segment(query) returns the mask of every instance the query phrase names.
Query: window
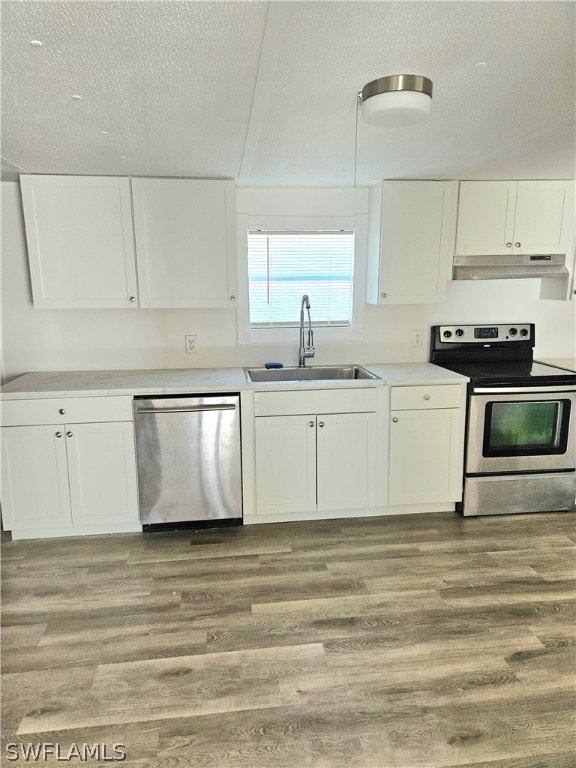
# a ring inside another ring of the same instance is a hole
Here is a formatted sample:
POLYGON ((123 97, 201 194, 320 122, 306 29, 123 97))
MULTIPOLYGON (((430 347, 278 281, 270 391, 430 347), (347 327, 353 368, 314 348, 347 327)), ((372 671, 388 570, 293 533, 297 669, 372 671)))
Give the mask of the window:
POLYGON ((301 298, 304 293, 310 296, 312 322, 317 346, 363 340, 366 292, 368 239, 368 189, 264 188, 238 188, 237 193, 237 252, 238 290, 236 316, 239 344, 276 344, 267 354, 287 362, 297 345, 301 298))
POLYGON ((354 277, 354 255, 355 239, 353 231, 277 231, 249 230, 248 235, 249 324, 251 329, 260 329, 297 326, 299 322, 300 302, 303 294, 308 294, 313 314, 314 326, 348 327, 352 326, 354 277))

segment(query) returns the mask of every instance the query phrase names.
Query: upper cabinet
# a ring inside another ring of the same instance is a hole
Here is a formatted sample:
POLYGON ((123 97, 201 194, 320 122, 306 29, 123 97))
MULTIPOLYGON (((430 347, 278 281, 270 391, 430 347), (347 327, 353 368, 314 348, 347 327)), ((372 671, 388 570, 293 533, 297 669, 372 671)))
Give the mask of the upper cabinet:
POLYGON ((456 255, 464 256, 481 255, 504 255, 512 253, 517 255, 566 254, 569 250, 574 225, 572 212, 573 198, 573 181, 465 181, 460 183, 456 248, 456 255))
POLYGON ((124 178, 24 175, 20 176, 34 306, 38 308, 129 308, 137 306, 137 288, 129 179, 124 178))
POLYGON ((140 292, 140 306, 155 308, 224 307, 235 306, 235 263, 234 251, 235 237, 235 188, 234 181, 178 179, 145 179, 132 179, 132 183, 138 276, 140 292))
POLYGON ((446 285, 451 269, 455 231, 457 186, 456 181, 385 181, 370 190, 370 222, 367 285, 367 302, 375 304, 411 304, 439 303, 444 300, 446 285))
POLYGON ((21 175, 21 183, 34 306, 38 308, 180 308, 235 306, 235 189, 233 181, 177 179, 133 179, 129 178, 21 175))

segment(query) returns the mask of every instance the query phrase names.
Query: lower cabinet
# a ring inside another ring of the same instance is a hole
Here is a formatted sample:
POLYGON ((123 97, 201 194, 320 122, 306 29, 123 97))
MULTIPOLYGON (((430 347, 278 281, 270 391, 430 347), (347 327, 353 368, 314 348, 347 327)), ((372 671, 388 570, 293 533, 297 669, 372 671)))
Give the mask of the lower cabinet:
POLYGON ((319 511, 375 506, 376 456, 376 413, 355 413, 353 414, 333 414, 317 417, 317 507, 319 511))
MULTIPOLYGON (((295 414, 288 411, 307 408, 305 400, 290 398, 291 393, 284 393, 285 415, 257 416, 255 422, 256 500, 257 514, 272 515, 371 507, 375 505, 376 481, 376 445, 377 417, 375 412, 323 413, 318 412, 295 414)), ((348 397, 343 393, 329 393, 342 401, 332 406, 345 408, 348 397)), ((310 393, 314 405, 319 392, 310 393)), ((353 406, 361 401, 354 399, 353 406)))
POLYGON ((434 385, 436 386, 391 387, 391 396, 389 499, 389 505, 454 502, 461 499, 462 491, 463 443, 463 414, 462 401, 465 389, 459 385, 434 385))
POLYGON ((255 450, 257 482, 256 489, 258 514, 266 514, 300 512, 313 512, 316 508, 316 416, 294 415, 293 416, 263 417, 256 419, 255 434, 256 446, 255 450))
MULTIPOLYGON (((139 530, 136 470, 133 423, 129 421, 111 422, 62 422, 52 424, 5 426, 2 430, 2 508, 4 528, 11 530, 14 539, 131 530, 139 530)), ((19 404, 18 411, 25 412, 24 404, 19 404)), ((37 400, 32 408, 39 408, 37 400)), ((8 416, 14 416, 10 407, 8 416)), ((27 421, 25 417, 16 420, 27 421)))
POLYGON ((2 487, 3 491, 2 506, 4 528, 12 530, 32 530, 51 526, 67 527, 72 525, 70 497, 68 483, 68 469, 65 439, 61 427, 41 426, 10 427, 2 429, 2 487))
POLYGON ((113 423, 75 424, 66 434, 66 440, 72 519, 74 525, 100 525, 108 522, 117 523, 138 520, 138 507, 136 485, 136 471, 133 424, 125 422, 113 423))

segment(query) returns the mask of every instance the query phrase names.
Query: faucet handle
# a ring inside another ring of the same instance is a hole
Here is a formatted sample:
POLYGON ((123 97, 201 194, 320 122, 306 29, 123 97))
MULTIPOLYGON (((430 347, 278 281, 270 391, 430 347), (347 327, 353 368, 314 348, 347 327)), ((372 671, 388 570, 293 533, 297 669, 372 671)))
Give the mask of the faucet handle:
POLYGON ((310 358, 314 357, 315 353, 313 337, 313 332, 311 327, 308 332, 307 341, 304 354, 305 357, 310 358))

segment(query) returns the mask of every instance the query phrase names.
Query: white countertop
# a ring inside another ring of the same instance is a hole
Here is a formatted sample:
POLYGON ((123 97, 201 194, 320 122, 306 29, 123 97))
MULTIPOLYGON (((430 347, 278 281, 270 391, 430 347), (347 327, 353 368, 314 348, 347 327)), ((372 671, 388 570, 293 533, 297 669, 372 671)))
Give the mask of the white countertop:
POLYGON ((50 397, 178 394, 280 389, 317 389, 378 386, 382 384, 405 385, 451 383, 461 383, 468 381, 465 377, 429 363, 389 363, 363 365, 382 380, 326 381, 248 383, 242 368, 109 370, 82 371, 38 372, 27 373, 10 382, 1 389, 1 399, 21 399, 50 397))
POLYGON ((389 363, 385 364, 372 364, 363 366, 378 376, 386 383, 392 385, 427 385, 449 383, 461 384, 468 381, 467 377, 431 363, 389 363))
POLYGON ((569 358, 567 357, 565 358, 538 358, 537 362, 555 366, 576 372, 576 357, 569 358))
POLYGON ((67 396, 91 396, 153 394, 181 394, 187 392, 200 392, 237 391, 247 384, 242 368, 219 368, 215 369, 155 369, 34 372, 25 374, 10 382, 1 389, 2 399, 67 396))

